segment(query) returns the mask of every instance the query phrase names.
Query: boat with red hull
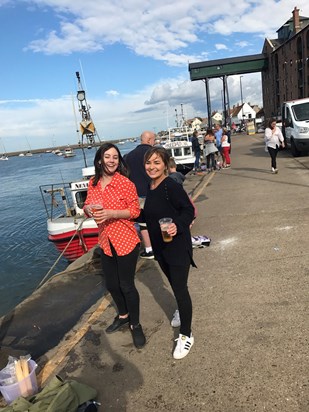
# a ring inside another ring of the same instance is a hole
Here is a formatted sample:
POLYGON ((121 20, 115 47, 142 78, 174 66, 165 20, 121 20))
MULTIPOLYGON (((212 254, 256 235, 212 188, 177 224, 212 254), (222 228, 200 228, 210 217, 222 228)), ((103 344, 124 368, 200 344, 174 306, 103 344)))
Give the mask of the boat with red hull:
POLYGON ((96 145, 97 141, 101 142, 99 138, 93 122, 91 118, 85 92, 82 87, 80 77, 78 72, 76 72, 78 84, 77 98, 82 118, 78 132, 79 136, 80 146, 83 152, 85 166, 82 170, 82 177, 78 180, 73 182, 45 185, 39 186, 47 215, 47 224, 48 238, 65 258, 70 261, 74 261, 87 252, 97 244, 98 240, 98 228, 94 220, 86 217, 83 211, 83 206, 87 196, 89 180, 94 174, 94 167, 88 167, 84 150, 96 145))

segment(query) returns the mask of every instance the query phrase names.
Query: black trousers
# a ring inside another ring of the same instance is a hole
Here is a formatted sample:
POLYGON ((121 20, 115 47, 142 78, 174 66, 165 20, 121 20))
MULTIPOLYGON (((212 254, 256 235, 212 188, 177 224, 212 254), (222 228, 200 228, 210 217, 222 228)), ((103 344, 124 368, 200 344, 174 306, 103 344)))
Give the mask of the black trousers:
POLYGON ((277 145, 275 149, 271 147, 268 147, 268 151, 271 158, 271 167, 275 169, 277 168, 276 165, 276 160, 279 149, 277 145))
POLYGON ((215 158, 215 154, 214 153, 210 153, 210 154, 206 156, 206 166, 208 170, 210 167, 215 170, 216 168, 215 158), (211 167, 210 165, 211 163, 211 167))
POLYGON ((190 337, 191 333, 192 313, 192 303, 187 284, 189 272, 191 261, 189 254, 188 256, 185 256, 185 261, 183 265, 179 266, 170 265, 162 260, 157 260, 162 270, 167 277, 172 288, 178 307, 181 323, 180 329, 180 333, 190 337))
POLYGON ((112 256, 107 256, 102 250, 101 262, 106 281, 106 288, 110 293, 117 307, 119 315, 124 315, 129 313, 131 325, 137 325, 139 322, 140 306, 140 301, 139 294, 136 288, 134 280, 137 261, 140 247, 139 243, 132 252, 124 256, 118 256, 113 246, 111 244, 112 256))

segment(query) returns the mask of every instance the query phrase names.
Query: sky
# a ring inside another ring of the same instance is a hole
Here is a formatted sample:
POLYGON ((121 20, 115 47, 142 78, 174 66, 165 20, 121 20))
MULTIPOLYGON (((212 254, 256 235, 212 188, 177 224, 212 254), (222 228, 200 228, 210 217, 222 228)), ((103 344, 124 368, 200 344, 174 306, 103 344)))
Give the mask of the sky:
MULTIPOLYGON (((207 117, 204 81, 191 81, 187 64, 210 60, 257 54, 261 53, 265 38, 277 38, 277 31, 291 16, 295 6, 299 7, 301 16, 309 16, 309 2, 305 0, 294 1, 290 0, 221 0, 220 5, 214 0, 190 0, 182 1, 168 0, 0 0, 0 46, 2 51, 0 75, 0 153, 49 147, 77 143, 76 120, 80 121, 76 97, 77 88, 76 71, 80 72, 93 120, 101 140, 120 139, 139 136, 143 130, 160 131, 176 125, 176 113, 181 116, 181 108, 185 118, 207 117)), ((244 74, 241 81, 244 102, 262 106, 261 74, 244 74)), ((222 111, 222 82, 218 79, 211 79, 209 83, 212 109, 222 111)), ((227 81, 231 106, 241 103, 240 76, 230 76, 227 81)))

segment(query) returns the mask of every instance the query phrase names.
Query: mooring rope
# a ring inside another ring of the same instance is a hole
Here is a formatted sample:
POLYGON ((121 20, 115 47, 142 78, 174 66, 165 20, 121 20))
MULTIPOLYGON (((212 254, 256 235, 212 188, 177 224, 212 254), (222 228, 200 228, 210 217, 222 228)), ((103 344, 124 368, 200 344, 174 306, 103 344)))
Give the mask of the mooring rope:
POLYGON ((47 273, 35 289, 36 291, 39 287, 43 286, 42 285, 56 266, 61 258, 64 254, 67 249, 73 240, 77 233, 81 228, 85 220, 89 218, 85 216, 84 216, 81 221, 76 230, 67 244, 62 252, 56 260, 55 262, 47 273))

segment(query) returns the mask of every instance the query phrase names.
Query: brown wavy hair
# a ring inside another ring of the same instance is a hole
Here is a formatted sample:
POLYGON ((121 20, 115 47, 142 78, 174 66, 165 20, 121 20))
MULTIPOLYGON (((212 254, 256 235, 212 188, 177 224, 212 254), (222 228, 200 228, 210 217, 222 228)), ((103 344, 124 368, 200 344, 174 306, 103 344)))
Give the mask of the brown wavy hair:
POLYGON ((117 151, 119 159, 119 163, 118 167, 116 171, 125 176, 128 177, 128 169, 126 164, 121 154, 119 149, 115 144, 109 143, 105 143, 100 146, 100 147, 96 152, 94 160, 95 174, 93 182, 93 186, 97 185, 101 177, 105 174, 109 176, 112 176, 112 174, 107 168, 103 161, 104 153, 110 149, 113 148, 117 151))

